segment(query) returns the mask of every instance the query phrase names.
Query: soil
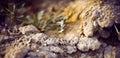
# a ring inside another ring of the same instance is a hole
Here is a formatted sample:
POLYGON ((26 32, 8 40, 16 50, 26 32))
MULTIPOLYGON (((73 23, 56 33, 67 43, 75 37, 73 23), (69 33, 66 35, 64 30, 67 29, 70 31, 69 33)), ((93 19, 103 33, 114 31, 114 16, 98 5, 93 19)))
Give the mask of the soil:
MULTIPOLYGON (((48 24, 48 29, 46 28, 43 32, 40 28, 36 27, 38 25, 27 24, 16 20, 15 19, 13 23, 10 22, 10 18, 3 15, 0 15, 0 58, 120 58, 120 10, 120 1, 114 0, 115 1, 111 0, 83 0, 85 1, 79 0, 34 0, 36 1, 28 0, 23 1, 26 3, 24 8, 21 9, 17 12, 24 12, 23 15, 27 16, 27 15, 31 16, 40 11, 44 10, 45 14, 43 18, 45 20, 49 17, 47 16, 53 17, 51 16, 55 17, 55 22, 53 21, 48 24), (61 31, 49 29, 49 26, 51 26, 58 23, 61 23, 59 27, 61 28, 63 28, 59 30, 61 31), (64 20, 65 17, 65 21, 62 22, 62 20, 64 20)), ((3 1, 4 3, 8 3, 8 1, 3 1)), ((0 7, 1 9, 1 5, 0 7)))

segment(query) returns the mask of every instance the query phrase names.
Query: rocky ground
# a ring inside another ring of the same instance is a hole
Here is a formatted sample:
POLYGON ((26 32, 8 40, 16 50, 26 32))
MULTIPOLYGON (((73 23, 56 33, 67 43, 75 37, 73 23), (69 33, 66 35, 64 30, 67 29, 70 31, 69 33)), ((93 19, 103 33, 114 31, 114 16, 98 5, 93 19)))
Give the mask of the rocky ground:
POLYGON ((120 52, 120 47, 118 43, 116 46, 108 44, 102 41, 100 41, 96 38, 95 37, 91 38, 83 37, 84 38, 76 37, 72 39, 62 38, 50 37, 47 35, 43 33, 40 33, 33 25, 29 25, 27 26, 21 27, 19 28, 21 33, 23 33, 17 37, 17 35, 15 39, 12 38, 12 36, 2 36, 1 34, 1 37, 3 37, 1 41, 3 45, 1 45, 1 58, 4 56, 4 58, 119 58, 120 52), (8 41, 9 40, 11 41, 8 41))
MULTIPOLYGON (((120 29, 120 5, 119 3, 120 1, 106 0, 83 0, 85 1, 79 0, 75 0, 73 3, 73 1, 69 3, 67 7, 64 8, 61 12, 59 17, 57 17, 58 21, 57 22, 59 26, 60 24, 60 29, 57 33, 56 30, 45 30, 43 33, 43 30, 39 30, 38 28, 33 25, 29 24, 25 25, 18 25, 10 26, 6 24, 3 25, 2 23, 0 26, 0 58, 120 58, 120 33, 119 35, 120 29)), ((53 20, 52 23, 47 25, 51 25, 55 22, 53 20)), ((60 8, 56 8, 57 10, 60 8)))

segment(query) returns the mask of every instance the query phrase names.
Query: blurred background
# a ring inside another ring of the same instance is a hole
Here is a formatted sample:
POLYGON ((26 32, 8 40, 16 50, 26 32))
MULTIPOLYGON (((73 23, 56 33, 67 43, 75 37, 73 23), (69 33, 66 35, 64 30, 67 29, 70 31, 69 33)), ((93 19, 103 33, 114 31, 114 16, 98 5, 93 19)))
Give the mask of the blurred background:
POLYGON ((44 10, 45 12, 49 12, 54 11, 54 12, 63 8, 67 5, 69 5, 67 4, 73 0, 33 0, 35 1, 31 0, 0 0, 0 23, 1 25, 3 21, 4 22, 6 20, 6 16, 9 16, 6 14, 9 14, 11 12, 15 12, 16 16, 18 12, 18 14, 20 14, 29 15, 27 14, 31 15, 31 14, 39 12, 40 10, 44 10))

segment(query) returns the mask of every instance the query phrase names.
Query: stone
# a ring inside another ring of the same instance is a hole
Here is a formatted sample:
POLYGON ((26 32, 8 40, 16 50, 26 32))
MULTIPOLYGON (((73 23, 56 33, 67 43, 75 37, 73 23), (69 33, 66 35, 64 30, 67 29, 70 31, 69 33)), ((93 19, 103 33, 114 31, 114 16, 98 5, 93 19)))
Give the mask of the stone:
POLYGON ((67 53, 71 54, 77 51, 76 47, 74 46, 68 46, 66 47, 67 49, 67 53))
POLYGON ((94 30, 95 32, 94 27, 92 22, 85 22, 85 25, 83 29, 83 33, 84 33, 86 37, 93 36, 94 30))
POLYGON ((43 46, 38 47, 42 50, 49 51, 50 51, 50 47, 48 46, 43 47, 43 46))
POLYGON ((63 45, 67 44, 67 39, 66 41, 67 37, 66 39, 64 38, 60 38, 59 40, 59 44, 63 45))
POLYGON ((117 47, 116 52, 116 58, 120 58, 120 47, 117 47))
POLYGON ((64 50, 57 46, 50 46, 50 51, 52 51, 58 53, 63 53, 64 51, 64 50))
POLYGON ((99 48, 101 45, 101 43, 96 39, 98 38, 92 37, 93 38, 84 37, 79 39, 79 43, 77 44, 77 48, 81 51, 86 52, 84 51, 89 51, 91 48, 91 50, 95 50, 99 48))
POLYGON ((59 38, 55 38, 49 37, 46 41, 45 39, 45 43, 48 45, 58 45, 59 43, 59 38))
POLYGON ((32 40, 34 41, 32 42, 39 42, 43 44, 45 43, 45 39, 46 41, 48 36, 43 33, 37 33, 35 34, 31 34, 28 36, 26 37, 28 38, 32 40))
POLYGON ((40 32, 35 26, 31 25, 27 25, 27 26, 20 27, 19 30, 22 34, 27 34, 32 33, 36 33, 40 32))
POLYGON ((73 39, 69 40, 68 44, 69 43, 71 45, 76 45, 78 43, 79 39, 79 37, 74 37, 73 39))
POLYGON ((28 55, 29 58, 57 58, 58 56, 54 53, 47 51, 41 50, 38 52, 29 52, 28 55))
POLYGON ((115 47, 109 46, 108 45, 105 49, 104 54, 104 58, 116 58, 116 54, 115 47))
POLYGON ((120 17, 116 15, 120 12, 117 12, 116 9, 118 9, 119 6, 117 7, 114 6, 114 4, 110 4, 109 2, 109 4, 105 3, 101 2, 103 3, 99 2, 96 3, 92 3, 94 4, 90 6, 85 9, 81 14, 81 18, 85 20, 92 20, 88 22, 97 21, 97 23, 98 23, 100 27, 104 28, 105 27, 109 27, 114 26, 112 25, 116 22, 115 21, 120 17), (101 5, 102 3, 102 7, 101 5))
POLYGON ((105 38, 109 38, 110 36, 110 31, 103 30, 99 32, 100 34, 99 33, 100 37, 105 38))
POLYGON ((82 55, 78 58, 91 58, 89 55, 85 54, 80 54, 82 55))
POLYGON ((26 56, 29 50, 27 47, 20 48, 18 47, 14 47, 16 48, 11 48, 7 54, 6 53, 5 58, 24 58, 25 56, 25 54, 26 56))
POLYGON ((38 54, 45 57, 46 58, 57 58, 57 55, 56 54, 51 52, 46 52, 42 51, 38 54))

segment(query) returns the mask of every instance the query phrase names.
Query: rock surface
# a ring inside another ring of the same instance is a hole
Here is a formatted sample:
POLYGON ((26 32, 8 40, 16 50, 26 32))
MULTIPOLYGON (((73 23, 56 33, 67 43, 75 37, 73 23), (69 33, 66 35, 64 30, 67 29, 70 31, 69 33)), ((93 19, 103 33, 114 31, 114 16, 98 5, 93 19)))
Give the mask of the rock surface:
POLYGON ((118 50, 120 49, 114 46, 108 45, 105 43, 100 42, 97 37, 77 37, 70 40, 70 39, 68 40, 64 38, 60 38, 50 37, 43 33, 34 33, 34 34, 32 33, 28 35, 26 35, 26 32, 22 38, 21 36, 21 40, 20 40, 16 43, 14 45, 16 44, 17 45, 15 49, 15 46, 14 48, 9 50, 7 54, 6 53, 5 58, 9 58, 10 56, 10 58, 14 57, 21 58, 60 58, 58 57, 63 58, 104 58, 102 57, 107 58, 115 58, 116 56, 119 57, 118 54, 119 54, 118 50), (21 41, 25 43, 24 44, 19 41, 23 40, 21 41), (27 48, 25 47, 26 45, 27 47, 27 48))
POLYGON ((26 34, 39 32, 39 31, 35 26, 31 25, 27 26, 21 27, 19 29, 22 34, 25 34, 26 32, 26 34))
MULTIPOLYGON (((72 17, 68 18, 67 23, 73 23, 72 26, 67 26, 68 28, 64 36, 62 37, 53 37, 44 33, 42 33, 36 28, 32 25, 30 25, 24 26, 19 28, 19 31, 23 34, 16 38, 12 41, 9 40, 8 41, 9 37, 6 38, 7 42, 1 42, 5 44, 5 46, 1 45, 0 44, 0 51, 5 50, 5 52, 0 52, 0 56, 2 56, 5 58, 120 58, 119 53, 120 55, 120 42, 119 42, 117 37, 119 36, 116 32, 114 26, 115 24, 120 23, 117 21, 120 21, 119 15, 117 11, 120 6, 117 8, 113 2, 111 2, 111 0, 104 1, 104 0, 78 0, 74 2, 70 4, 71 5, 67 7, 62 14, 66 17, 70 16, 72 17), (2 47, 8 47, 6 48, 1 48, 2 47), (68 34, 67 32, 68 30, 68 34), (9 41, 11 42, 8 42, 9 41)), ((0 42, 5 38, 1 36, 0 42)))
POLYGON ((84 37, 79 39, 79 43, 77 45, 78 49, 82 51, 89 51, 90 49, 93 50, 99 49, 99 48, 101 44, 97 39, 98 38, 93 38, 95 37, 91 38, 84 37))

